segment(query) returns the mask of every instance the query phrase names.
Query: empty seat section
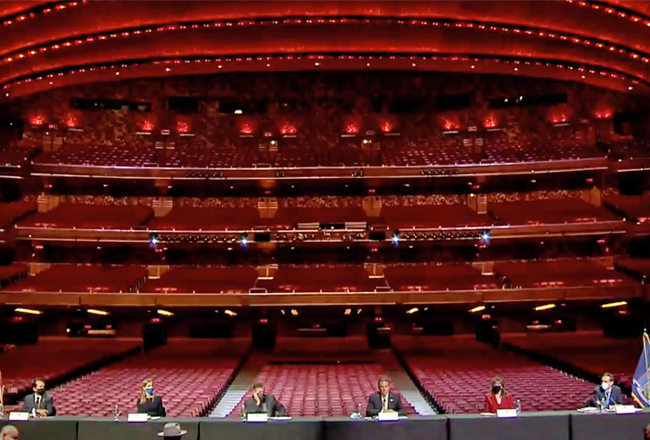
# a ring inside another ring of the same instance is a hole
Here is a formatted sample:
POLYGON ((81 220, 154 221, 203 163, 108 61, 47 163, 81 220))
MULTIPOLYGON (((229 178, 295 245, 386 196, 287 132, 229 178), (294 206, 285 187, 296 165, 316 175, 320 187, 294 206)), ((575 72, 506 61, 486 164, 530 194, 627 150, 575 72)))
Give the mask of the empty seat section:
POLYGON ((0 288, 19 278, 24 276, 28 274, 29 269, 27 265, 21 264, 15 264, 7 266, 0 266, 0 288))
POLYGON ((489 211, 494 217, 503 222, 514 225, 539 224, 554 224, 616 221, 621 219, 604 208, 595 206, 579 199, 567 199, 565 200, 542 200, 496 203, 489 205, 489 211))
POLYGON ((602 332, 585 332, 583 333, 565 333, 549 334, 501 335, 501 341, 526 349, 575 366, 591 373, 599 375, 608 372, 614 375, 616 380, 627 382, 632 378, 638 360, 643 348, 641 338, 627 339, 613 339, 603 336, 602 332))
POLYGON ((429 205, 419 206, 386 206, 382 208, 381 213, 384 223, 392 229, 421 229, 447 227, 478 227, 491 225, 493 223, 486 214, 478 214, 466 205, 458 204, 453 205, 437 205, 433 206, 429 205))
POLYGON ((493 289, 497 288, 497 280, 492 276, 485 276, 477 269, 469 265, 462 264, 456 265, 448 264, 444 265, 428 264, 411 264, 409 265, 402 265, 388 266, 384 268, 384 275, 388 284, 393 290, 400 291, 454 290, 493 289))
POLYGON ((595 286, 605 286, 635 284, 634 280, 619 272, 601 266, 590 260, 554 260, 549 261, 507 262, 499 262, 494 265, 494 273, 503 278, 506 283, 515 288, 519 287, 528 288, 595 286))
POLYGON ((87 365, 115 355, 122 354, 134 349, 140 345, 138 341, 114 339, 50 339, 41 337, 38 343, 33 345, 10 347, 0 353, 0 364, 4 383, 10 393, 27 391, 35 378, 41 378, 47 381, 62 376, 87 365))
MULTIPOLYGON (((485 395, 489 392, 491 380, 498 375, 503 379, 508 390, 515 398, 520 399, 524 411, 568 410, 583 406, 585 401, 593 393, 594 385, 575 378, 548 367, 537 364, 524 357, 508 352, 495 350, 487 345, 478 342, 472 337, 421 337, 412 342, 420 348, 415 352, 405 354, 406 361, 410 369, 423 387, 447 413, 478 413, 483 411, 485 395)), ((399 341, 395 340, 396 346, 400 347, 399 341)))
POLYGON ((371 279, 367 271, 361 266, 280 266, 272 280, 259 279, 256 287, 265 288, 271 292, 373 292, 378 287, 386 287, 384 279, 371 279))
POLYGON ((36 204, 31 202, 14 202, 12 203, 0 203, 0 228, 6 227, 10 225, 20 218, 31 212, 34 212, 36 209, 36 204))
POLYGON ((205 231, 228 230, 250 230, 259 224, 259 211, 255 208, 200 208, 178 207, 171 210, 167 215, 160 217, 155 217, 148 223, 147 228, 154 230, 200 230, 205 231))
POLYGON ((151 279, 142 287, 141 292, 150 293, 246 293, 255 285, 258 273, 256 268, 240 266, 228 267, 207 267, 183 266, 173 268, 165 273, 158 279, 151 279))
POLYGON ((15 292, 25 291, 34 292, 98 292, 121 293, 134 292, 144 281, 147 274, 146 268, 141 266, 108 266, 63 264, 54 266, 37 274, 23 278, 8 286, 5 290, 15 292))
POLYGON ((361 207, 346 207, 324 208, 299 208, 288 207, 284 208, 280 208, 274 217, 268 222, 280 229, 292 229, 303 223, 333 224, 358 223, 367 222, 368 218, 361 207))
POLYGON ((627 258, 623 259, 616 260, 616 266, 627 272, 639 277, 644 280, 650 277, 650 259, 642 259, 627 258))
MULTIPOLYGON (((309 416, 346 416, 360 408, 364 414, 368 396, 377 391, 377 383, 378 379, 385 376, 385 371, 381 366, 373 363, 352 363, 348 364, 270 364, 265 366, 255 380, 255 383, 263 383, 265 387, 265 392, 274 395, 285 407, 289 415, 294 417, 309 416)), ((242 414, 243 402, 253 394, 250 390, 231 413, 229 417, 238 417, 242 414)), ((402 402, 406 409, 408 414, 414 414, 412 407, 402 398, 402 402)))
POLYGON ((0 167, 3 166, 15 167, 25 162, 32 156, 35 151, 33 148, 23 147, 4 146, 0 146, 0 167))
POLYGON ((91 145, 73 145, 69 144, 56 151, 43 153, 33 161, 37 164, 54 165, 99 166, 142 167, 153 164, 155 160, 155 152, 152 148, 121 146, 91 145))
POLYGON ((18 227, 61 228, 115 229, 132 229, 143 225, 153 214, 152 208, 142 206, 106 206, 79 204, 62 204, 47 212, 39 212, 18 223, 18 227))
POLYGON ((619 195, 607 196, 604 202, 624 214, 627 218, 632 219, 639 223, 646 223, 650 222, 650 195, 637 196, 619 195))
POLYGON ((225 388, 239 363, 244 347, 240 347, 231 341, 215 342, 208 340, 180 340, 169 342, 166 346, 135 356, 97 371, 53 390, 57 405, 57 410, 60 415, 101 417, 112 415, 116 404, 124 414, 136 411, 136 400, 139 399, 142 380, 149 378, 155 380, 156 394, 161 396, 169 417, 196 417, 206 412, 225 388))

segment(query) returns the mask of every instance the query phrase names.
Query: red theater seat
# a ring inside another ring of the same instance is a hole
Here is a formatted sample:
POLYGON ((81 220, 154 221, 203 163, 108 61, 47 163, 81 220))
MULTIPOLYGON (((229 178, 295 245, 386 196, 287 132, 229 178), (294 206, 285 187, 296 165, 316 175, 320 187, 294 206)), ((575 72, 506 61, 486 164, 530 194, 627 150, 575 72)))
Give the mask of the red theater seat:
POLYGON ((0 203, 0 229, 6 227, 10 225, 27 214, 36 210, 36 204, 31 202, 14 202, 12 203, 0 203))
POLYGON ((88 364, 99 361, 113 355, 121 354, 133 349, 140 345, 137 341, 114 339, 57 339, 41 337, 39 343, 33 345, 12 347, 0 352, 0 364, 2 368, 3 381, 10 392, 14 387, 20 392, 30 390, 32 382, 35 378, 42 378, 47 381, 69 373, 88 364))
POLYGON ((53 390, 59 415, 104 417, 112 416, 116 404, 123 415, 136 410, 136 400, 140 397, 141 381, 148 378, 155 380, 156 394, 161 396, 169 417, 196 417, 204 414, 224 390, 232 376, 244 349, 232 341, 222 342, 187 340, 169 341, 166 346, 128 359, 97 371, 53 390))
MULTIPOLYGON (((524 411, 571 410, 582 406, 593 391, 594 385, 572 377, 552 368, 536 364, 524 357, 508 352, 495 350, 488 346, 474 340, 473 338, 457 337, 417 338, 413 343, 419 347, 417 353, 405 354, 406 362, 422 386, 447 413, 478 413, 483 411, 485 394, 489 391, 491 380, 497 376, 502 377, 509 391, 520 400, 524 411)), ((396 339, 395 344, 399 349, 400 343, 396 339)))
POLYGON ((493 224, 488 215, 478 214, 466 205, 458 204, 453 205, 434 205, 412 206, 386 206, 382 208, 381 213, 384 223, 392 229, 396 229, 405 230, 414 228, 421 229, 430 229, 444 227, 481 227, 493 224))

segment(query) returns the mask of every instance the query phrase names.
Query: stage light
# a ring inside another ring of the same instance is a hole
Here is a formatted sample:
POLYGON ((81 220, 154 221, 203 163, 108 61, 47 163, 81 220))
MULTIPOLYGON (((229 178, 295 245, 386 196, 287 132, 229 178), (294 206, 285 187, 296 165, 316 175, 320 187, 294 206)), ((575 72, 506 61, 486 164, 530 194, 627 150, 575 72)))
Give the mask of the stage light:
POLYGON ((157 246, 159 242, 159 238, 158 240, 157 236, 153 236, 150 238, 150 242, 151 246, 157 246))
POLYGON ((469 310, 470 313, 477 313, 485 310, 486 308, 487 307, 483 305, 472 308, 472 309, 469 310))
POLYGON ((248 244, 249 242, 248 237, 247 235, 243 235, 240 240, 241 246, 245 248, 248 244))
POLYGON ((347 309, 344 311, 344 315, 348 316, 351 315, 351 311, 352 313, 351 309, 347 309))
POLYGON ((491 237, 491 236, 490 232, 486 231, 481 234, 481 240, 486 243, 490 241, 491 237))
POLYGON ((90 314, 105 316, 106 316, 110 313, 105 311, 94 309, 87 309, 87 312, 90 314))
POLYGON ((554 304, 545 304, 547 305, 538 306, 533 309, 536 311, 543 311, 552 309, 556 307, 556 305, 554 304))
POLYGON ((298 316, 299 314, 299 312, 295 309, 291 309, 291 314, 294 316, 298 316))
POLYGON ((627 305, 627 302, 625 301, 620 301, 616 302, 608 303, 601 305, 601 308, 605 309, 606 308, 612 308, 619 307, 627 305))
POLYGON ((397 245, 400 241, 401 240, 400 233, 399 231, 395 231, 395 232, 392 237, 392 240, 393 244, 397 245))
POLYGON ((43 312, 38 310, 23 308, 17 308, 16 307, 15 312, 27 314, 38 315, 42 314, 43 312))
POLYGON ((237 313, 233 311, 227 309, 224 311, 224 315, 225 314, 232 317, 237 316, 237 313))
POLYGON ((412 308, 406 311, 407 314, 413 314, 419 311, 419 308, 415 307, 413 308, 412 308))
POLYGON ((159 309, 158 311, 157 309, 157 314, 164 316, 165 316, 169 317, 174 315, 174 313, 164 310, 159 309))

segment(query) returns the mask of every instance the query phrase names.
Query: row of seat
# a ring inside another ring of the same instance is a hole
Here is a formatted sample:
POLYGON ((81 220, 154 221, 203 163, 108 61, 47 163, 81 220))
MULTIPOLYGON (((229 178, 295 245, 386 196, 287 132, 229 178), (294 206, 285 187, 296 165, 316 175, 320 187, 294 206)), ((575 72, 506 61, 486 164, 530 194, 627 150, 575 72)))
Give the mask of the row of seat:
POLYGON ((362 265, 322 265, 318 266, 298 265, 282 265, 272 273, 260 276, 257 268, 249 266, 221 266, 211 267, 183 266, 173 267, 160 276, 147 280, 147 268, 143 266, 110 266, 63 264, 55 265, 33 276, 24 277, 6 287, 6 291, 70 292, 213 293, 246 293, 253 288, 264 289, 269 292, 370 292, 378 290, 408 291, 497 289, 505 286, 516 288, 586 287, 636 285, 637 281, 624 273, 606 268, 588 259, 582 260, 571 260, 516 262, 498 262, 494 264, 494 274, 483 275, 480 270, 466 264, 414 264, 390 265, 384 268, 383 276, 370 274, 362 265))
MULTIPOLYGON (((443 227, 489 227, 511 225, 552 224, 581 224, 623 220, 604 207, 598 207, 579 199, 564 200, 545 200, 490 203, 486 214, 479 214, 465 204, 406 206, 384 206, 377 217, 368 216, 361 207, 327 208, 280 208, 272 218, 261 218, 258 209, 252 207, 226 208, 199 208, 177 207, 162 217, 154 217, 153 209, 147 206, 129 205, 97 205, 64 203, 47 212, 36 213, 18 222, 17 227, 46 228, 132 229, 145 229, 159 231, 239 231, 262 227, 275 230, 291 230, 302 224, 316 223, 321 224, 365 222, 374 225, 387 225, 391 230, 426 229, 435 229, 443 227)), ((8 224, 34 209, 33 205, 23 202, 0 205, 1 210, 0 223, 8 224)), ((636 207, 631 216, 645 218, 640 212, 647 212, 648 207, 636 207)))
POLYGON ((407 364, 422 387, 447 414, 483 412, 485 395, 489 393, 492 379, 498 376, 502 378, 507 389, 516 399, 520 400, 522 409, 528 411, 570 410, 582 407, 593 391, 594 385, 551 368, 537 364, 522 356, 500 350, 496 350, 471 338, 454 337, 446 338, 437 338, 429 347, 424 340, 418 341, 419 350, 405 354, 407 364))

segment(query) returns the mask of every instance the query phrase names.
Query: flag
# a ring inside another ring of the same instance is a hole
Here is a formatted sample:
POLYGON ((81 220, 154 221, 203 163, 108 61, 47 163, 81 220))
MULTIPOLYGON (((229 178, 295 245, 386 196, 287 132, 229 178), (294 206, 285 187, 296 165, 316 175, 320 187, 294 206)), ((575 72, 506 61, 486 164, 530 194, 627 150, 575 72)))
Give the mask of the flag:
POLYGON ((641 354, 634 374, 632 390, 632 395, 636 402, 643 408, 650 408, 650 385, 649 380, 650 343, 650 339, 647 333, 644 330, 643 339, 643 349, 641 354))

